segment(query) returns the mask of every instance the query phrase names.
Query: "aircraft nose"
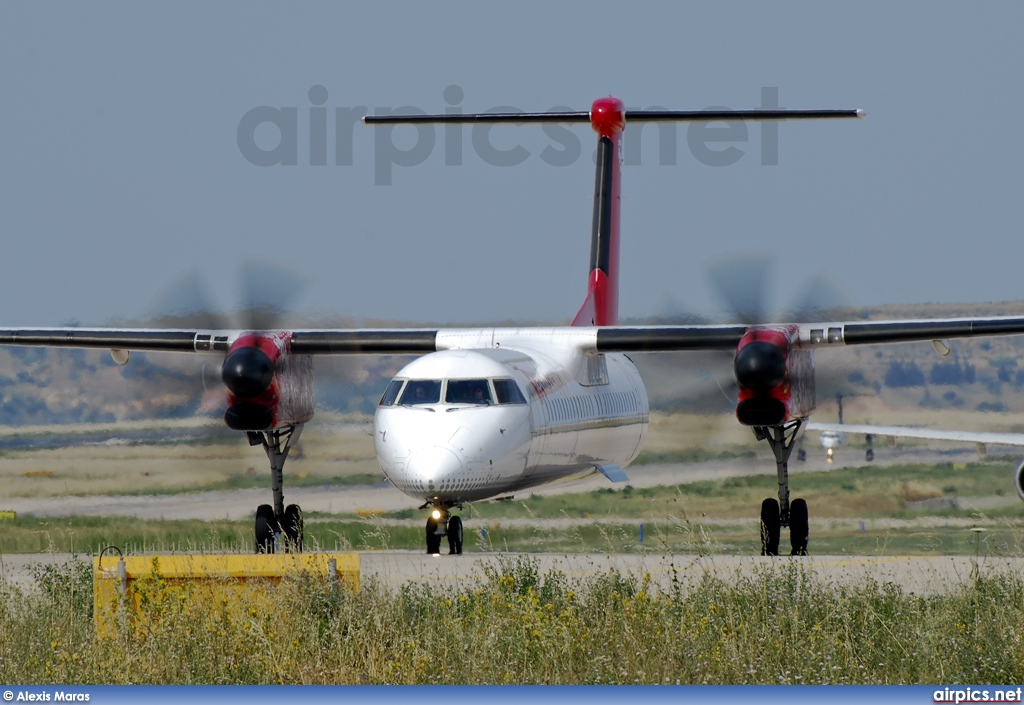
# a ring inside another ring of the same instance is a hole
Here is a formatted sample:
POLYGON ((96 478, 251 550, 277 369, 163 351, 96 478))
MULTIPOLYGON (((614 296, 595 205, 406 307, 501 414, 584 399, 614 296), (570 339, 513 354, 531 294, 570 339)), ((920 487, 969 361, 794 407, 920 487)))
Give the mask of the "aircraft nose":
POLYGON ((462 464, 458 457, 450 450, 440 447, 431 447, 417 450, 412 453, 408 465, 411 474, 415 477, 421 478, 430 492, 441 488, 441 483, 447 478, 461 470, 462 464))

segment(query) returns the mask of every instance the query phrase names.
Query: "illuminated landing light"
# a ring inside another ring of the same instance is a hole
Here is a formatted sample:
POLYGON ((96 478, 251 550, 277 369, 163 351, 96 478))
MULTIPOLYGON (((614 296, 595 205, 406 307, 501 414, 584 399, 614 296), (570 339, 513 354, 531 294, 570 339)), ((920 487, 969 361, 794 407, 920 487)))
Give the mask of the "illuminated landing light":
POLYGON ((441 517, 441 513, 438 509, 434 509, 432 513, 432 517, 436 520, 439 520, 441 517))
POLYGON ((827 451, 827 461, 830 465, 833 461, 834 449, 832 448, 828 448, 827 451))

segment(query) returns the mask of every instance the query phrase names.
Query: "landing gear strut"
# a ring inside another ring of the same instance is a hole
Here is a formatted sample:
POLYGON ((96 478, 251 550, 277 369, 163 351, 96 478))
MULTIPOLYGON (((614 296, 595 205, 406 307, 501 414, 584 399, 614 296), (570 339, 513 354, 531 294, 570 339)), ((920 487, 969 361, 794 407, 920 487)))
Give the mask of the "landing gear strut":
POLYGON ((294 503, 285 507, 283 496, 283 468, 291 447, 298 441, 304 424, 297 424, 286 428, 267 431, 248 431, 247 436, 250 446, 262 445, 270 461, 272 478, 273 506, 265 504, 257 507, 255 525, 256 553, 273 553, 278 550, 289 552, 302 552, 304 526, 301 508, 294 503))
POLYGON ((768 441, 776 458, 778 482, 778 500, 771 498, 765 499, 761 508, 761 533, 762 555, 773 556, 779 554, 781 527, 789 527, 792 547, 792 555, 807 555, 809 532, 808 511, 806 501, 800 498, 789 502, 788 463, 795 441, 803 422, 802 418, 782 425, 754 427, 755 438, 768 441))
POLYGON ((463 551, 463 525, 460 517, 449 513, 449 509, 456 505, 443 502, 439 502, 432 505, 428 503, 420 508, 433 507, 430 515, 427 520, 425 532, 426 542, 426 553, 431 554, 439 554, 442 538, 447 538, 448 542, 450 555, 461 555, 463 551))

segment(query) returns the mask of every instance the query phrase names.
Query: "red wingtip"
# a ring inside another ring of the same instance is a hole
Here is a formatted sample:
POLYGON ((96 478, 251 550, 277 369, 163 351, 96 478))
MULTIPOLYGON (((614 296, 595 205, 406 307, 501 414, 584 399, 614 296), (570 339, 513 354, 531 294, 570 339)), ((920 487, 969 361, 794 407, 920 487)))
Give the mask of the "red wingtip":
POLYGON ((623 102, 616 98, 610 96, 595 100, 592 105, 590 116, 592 128, 602 136, 609 137, 622 132, 625 126, 625 110, 623 102))

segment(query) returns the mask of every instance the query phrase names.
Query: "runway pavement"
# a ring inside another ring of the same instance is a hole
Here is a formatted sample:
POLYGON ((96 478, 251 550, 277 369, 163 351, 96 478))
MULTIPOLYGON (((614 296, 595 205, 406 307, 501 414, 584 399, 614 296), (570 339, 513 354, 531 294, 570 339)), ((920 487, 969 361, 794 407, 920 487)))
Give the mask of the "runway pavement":
MULTIPOLYGON (((1024 577, 1024 558, 967 557, 821 556, 768 558, 759 556, 627 554, 568 554, 474 553, 461 556, 434 556, 408 551, 373 551, 360 553, 362 583, 374 580, 396 587, 411 581, 432 583, 438 586, 467 585, 485 578, 485 571, 523 560, 534 562, 542 575, 555 569, 573 580, 584 581, 598 574, 613 570, 638 577, 649 574, 656 588, 667 590, 675 584, 690 586, 709 575, 728 581, 752 577, 760 571, 797 566, 826 584, 862 584, 868 580, 899 585, 904 591, 925 594, 949 592, 978 574, 1007 573, 1024 577)), ((72 558, 69 554, 16 554, 0 556, 0 575, 6 581, 25 587, 32 585, 30 566, 35 563, 62 563, 72 558)))

